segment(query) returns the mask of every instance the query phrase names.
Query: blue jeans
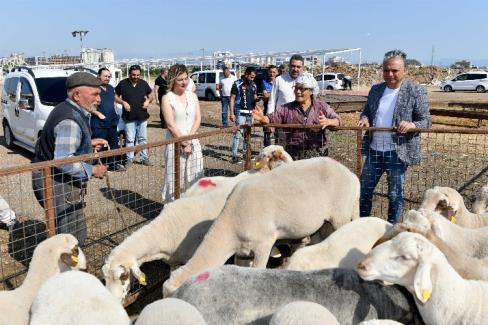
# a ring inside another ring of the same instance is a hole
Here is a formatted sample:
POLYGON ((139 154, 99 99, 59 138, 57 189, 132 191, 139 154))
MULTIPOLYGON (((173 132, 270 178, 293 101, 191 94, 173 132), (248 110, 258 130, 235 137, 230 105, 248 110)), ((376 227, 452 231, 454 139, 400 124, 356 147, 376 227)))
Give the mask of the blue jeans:
MULTIPOLYGON (((142 121, 126 121, 126 147, 132 147, 136 144, 147 144, 147 120, 142 121)), ((148 159, 148 153, 146 148, 141 151, 141 162, 148 159)), ((134 152, 127 152, 127 159, 134 159, 134 152)))
MULTIPOLYGON (((239 128, 235 133, 233 137, 232 148, 232 157, 238 157, 238 150, 240 139, 243 133, 243 129, 239 128)), ((250 124, 252 119, 251 115, 236 115, 236 122, 235 124, 239 126, 242 125, 247 124, 245 123, 250 124)), ((243 143, 243 156, 246 150, 246 144, 244 140, 243 143)))
POLYGON ((403 191, 405 174, 407 167, 404 163, 399 160, 395 151, 388 151, 384 152, 380 151, 370 150, 365 161, 361 175, 360 216, 365 217, 371 215, 372 206, 373 192, 383 173, 387 172, 388 196, 389 203, 388 208, 388 222, 395 223, 399 221, 403 206, 403 191))
POLYGON ((228 113, 230 101, 230 97, 228 96, 221 96, 222 117, 222 126, 224 127, 228 127, 228 113))

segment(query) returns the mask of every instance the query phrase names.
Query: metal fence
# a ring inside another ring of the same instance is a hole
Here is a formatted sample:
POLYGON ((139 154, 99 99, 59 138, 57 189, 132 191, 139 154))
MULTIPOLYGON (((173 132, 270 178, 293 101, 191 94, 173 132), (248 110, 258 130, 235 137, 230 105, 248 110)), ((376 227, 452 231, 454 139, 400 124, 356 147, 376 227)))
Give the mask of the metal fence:
MULTIPOLYGON (((55 199, 53 195, 51 175, 54 167, 74 162, 95 161, 111 156, 122 157, 127 151, 148 149, 153 166, 147 166, 135 163, 124 172, 110 172, 105 179, 90 179, 86 192, 84 212, 86 219, 88 237, 83 248, 87 257, 90 273, 101 276, 101 267, 111 250, 131 233, 157 216, 163 207, 161 192, 163 186, 165 171, 171 164, 175 164, 174 186, 174 197, 178 198, 181 192, 185 190, 178 167, 180 163, 179 148, 181 142, 198 137, 202 148, 204 172, 206 176, 222 175, 233 176, 251 166, 252 160, 263 147, 263 128, 257 126, 247 127, 244 138, 247 144, 244 153, 245 161, 241 164, 232 164, 231 159, 232 127, 182 138, 65 159, 0 169, 0 193, 17 215, 20 222, 11 230, 0 230, 0 286, 4 289, 15 288, 21 284, 32 252, 38 243, 56 232, 55 211, 55 199), (31 174, 32 170, 42 170, 45 198, 45 209, 40 206, 33 193, 31 174), (163 158, 165 150, 171 145, 175 146, 175 160, 166 162, 163 158)), ((488 131, 477 129, 447 128, 420 130, 423 158, 420 164, 408 168, 405 177, 404 210, 418 207, 425 190, 436 185, 453 187, 462 193, 469 208, 479 188, 488 182, 488 131)), ((365 129, 350 127, 338 127, 331 131, 327 130, 329 156, 341 162, 360 176, 363 161, 361 141, 365 129)), ((387 187, 384 175, 374 192, 373 215, 386 219, 387 211, 387 187)), ((283 134, 293 131, 289 128, 304 128, 300 125, 273 125, 283 134)), ((371 129, 377 131, 389 129, 371 129)))

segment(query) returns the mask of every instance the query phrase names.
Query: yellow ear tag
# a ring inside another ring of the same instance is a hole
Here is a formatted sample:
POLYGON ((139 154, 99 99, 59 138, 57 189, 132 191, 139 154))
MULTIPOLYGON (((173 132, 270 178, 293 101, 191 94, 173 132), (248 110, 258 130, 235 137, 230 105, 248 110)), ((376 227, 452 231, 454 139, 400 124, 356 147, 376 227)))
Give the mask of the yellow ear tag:
POLYGON ((145 276, 144 274, 140 274, 137 279, 138 279, 138 282, 142 285, 147 285, 145 276))
POLYGON ((457 218, 454 216, 452 216, 450 221, 453 223, 456 223, 457 222, 457 218))
POLYGON ((71 255, 71 261, 76 264, 77 264, 79 260, 78 257, 78 256, 71 255))
POLYGON ((261 161, 256 161, 255 164, 255 168, 260 168, 261 164, 261 161))
POLYGON ((422 292, 422 297, 425 302, 429 300, 431 296, 431 293, 429 289, 423 289, 422 292))

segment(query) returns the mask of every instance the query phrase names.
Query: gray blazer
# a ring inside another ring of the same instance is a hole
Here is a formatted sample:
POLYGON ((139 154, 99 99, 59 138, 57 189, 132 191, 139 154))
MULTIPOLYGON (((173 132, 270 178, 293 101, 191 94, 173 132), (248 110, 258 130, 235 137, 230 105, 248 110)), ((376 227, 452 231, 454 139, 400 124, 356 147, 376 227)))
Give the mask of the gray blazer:
MULTIPOLYGON (((393 116, 393 126, 395 127, 399 125, 401 121, 406 121, 413 122, 417 128, 430 128, 432 124, 431 117, 429 111, 429 103, 426 88, 409 80, 404 80, 400 88, 393 116)), ((396 151, 399 159, 407 165, 412 165, 417 164, 421 161, 420 138, 420 133, 410 133, 402 134, 394 132, 392 137, 396 147, 396 151)), ((386 82, 372 86, 368 96, 368 99, 360 117, 367 116, 370 126, 375 127, 374 123, 380 100, 386 87, 386 82)), ((366 132, 363 141, 363 152, 368 152, 370 143, 372 139, 372 132, 366 132)))

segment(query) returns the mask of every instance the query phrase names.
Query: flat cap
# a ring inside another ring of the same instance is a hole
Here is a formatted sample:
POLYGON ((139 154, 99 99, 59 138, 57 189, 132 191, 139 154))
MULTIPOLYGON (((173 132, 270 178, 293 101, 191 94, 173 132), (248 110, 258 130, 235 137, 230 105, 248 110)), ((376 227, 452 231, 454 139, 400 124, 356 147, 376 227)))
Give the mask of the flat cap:
POLYGON ((69 89, 80 86, 86 86, 97 87, 102 85, 102 81, 93 75, 87 72, 76 72, 68 77, 66 81, 66 85, 67 89, 69 89))

